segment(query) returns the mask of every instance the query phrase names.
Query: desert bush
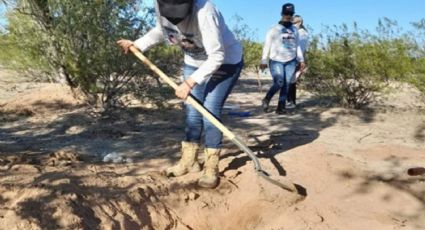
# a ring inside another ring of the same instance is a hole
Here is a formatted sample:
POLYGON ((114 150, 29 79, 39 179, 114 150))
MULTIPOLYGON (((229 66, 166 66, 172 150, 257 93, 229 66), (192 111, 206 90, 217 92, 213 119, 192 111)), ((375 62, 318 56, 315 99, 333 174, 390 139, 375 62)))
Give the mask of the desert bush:
POLYGON ((2 52, 0 52, 0 64, 8 68, 16 70, 22 73, 36 72, 42 75, 49 77, 49 75, 52 71, 46 59, 42 57, 43 53, 43 44, 37 39, 33 39, 33 37, 40 37, 43 35, 39 31, 36 24, 32 21, 30 17, 23 15, 19 19, 9 14, 9 25, 15 25, 2 32, 4 33, 0 34, 0 45, 2 48, 2 52))
POLYGON ((424 69, 424 55, 417 52, 418 46, 407 34, 403 34, 395 21, 384 19, 379 21, 376 34, 365 30, 359 30, 355 23, 352 30, 346 25, 329 27, 319 36, 314 36, 307 54, 309 70, 304 80, 304 86, 320 95, 335 98, 336 102, 348 107, 359 108, 369 103, 373 98, 374 94, 384 88, 389 80, 410 82, 423 89, 424 69))
MULTIPOLYGON (((125 1, 116 0, 108 1, 75 1, 55 0, 51 1, 39 0, 18 0, 14 9, 8 12, 9 30, 0 37, 0 42, 5 48, 4 56, 0 58, 1 62, 18 69, 39 69, 55 77, 56 81, 65 82, 73 88, 77 88, 85 94, 89 103, 109 109, 120 105, 120 99, 122 95, 133 92, 136 83, 145 86, 153 82, 150 72, 131 55, 124 55, 116 44, 117 40, 121 38, 136 39, 152 27, 154 22, 154 12, 152 8, 143 7, 143 1, 139 0, 125 1)), ((181 59, 173 49, 159 48, 151 52, 159 58, 168 60, 181 59)), ((164 99, 150 96, 149 92, 145 92, 143 96, 159 102, 164 99)), ((168 63, 167 67, 172 68, 174 62, 168 63)), ((151 87, 146 90, 155 88, 151 87)))

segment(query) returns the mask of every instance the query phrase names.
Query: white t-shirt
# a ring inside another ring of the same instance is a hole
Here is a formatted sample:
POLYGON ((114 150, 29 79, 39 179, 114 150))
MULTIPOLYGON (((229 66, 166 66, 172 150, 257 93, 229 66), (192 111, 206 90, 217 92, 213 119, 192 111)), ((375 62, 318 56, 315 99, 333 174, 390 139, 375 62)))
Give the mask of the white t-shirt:
POLYGON ((269 59, 276 61, 283 62, 287 62, 297 58, 298 62, 303 62, 304 60, 303 54, 300 46, 299 35, 296 27, 294 26, 287 28, 280 24, 277 24, 268 31, 267 33, 263 51, 261 63, 263 64, 267 64, 269 59))
POLYGON ((223 16, 221 14, 209 0, 195 0, 192 13, 177 25, 172 24, 164 17, 160 16, 158 5, 155 5, 157 18, 156 26, 141 38, 135 41, 135 46, 143 52, 156 44, 164 41, 171 45, 178 45, 184 50, 184 62, 189 65, 199 68, 190 76, 196 83, 200 84, 207 80, 222 64, 238 64, 242 59, 242 46, 225 24, 223 16))

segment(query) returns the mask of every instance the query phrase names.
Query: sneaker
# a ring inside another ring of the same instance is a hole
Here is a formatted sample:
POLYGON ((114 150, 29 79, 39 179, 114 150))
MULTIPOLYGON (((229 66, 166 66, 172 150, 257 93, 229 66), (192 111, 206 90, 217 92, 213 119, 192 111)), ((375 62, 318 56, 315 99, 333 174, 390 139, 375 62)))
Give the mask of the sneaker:
POLYGON ((266 98, 265 97, 262 101, 262 105, 261 106, 263 110, 263 112, 267 112, 269 107, 269 102, 271 101, 266 98))
POLYGON ((296 104, 293 102, 288 102, 286 106, 287 109, 295 109, 296 108, 296 104))

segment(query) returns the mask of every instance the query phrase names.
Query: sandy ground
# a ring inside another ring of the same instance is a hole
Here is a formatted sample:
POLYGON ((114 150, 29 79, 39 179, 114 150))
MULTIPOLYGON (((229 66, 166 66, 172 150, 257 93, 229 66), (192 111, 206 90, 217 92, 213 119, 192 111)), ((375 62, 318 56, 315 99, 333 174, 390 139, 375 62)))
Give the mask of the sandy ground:
MULTIPOLYGON (((257 176, 248 157, 226 139, 220 163, 220 184, 215 190, 201 189, 195 185, 200 173, 168 179, 159 172, 178 160, 179 142, 183 136, 181 102, 171 100, 169 109, 158 111, 142 106, 133 106, 110 116, 100 117, 76 100, 66 87, 54 84, 28 82, 15 74, 0 71, 0 229, 244 229, 425 229, 425 176, 409 176, 406 172, 410 167, 425 166, 425 104, 423 98, 414 88, 404 85, 395 85, 393 91, 383 96, 367 109, 357 111, 331 107, 304 91, 299 92, 299 107, 290 114, 282 115, 261 112, 258 105, 265 92, 260 93, 255 74, 245 74, 228 100, 229 107, 240 107, 236 111, 251 112, 249 117, 224 114, 224 123, 245 141, 258 156, 264 169, 275 178, 296 182, 302 196, 287 191, 269 183, 257 176), (106 154, 120 154, 122 163, 101 162, 106 154)), ((271 79, 262 79, 264 92, 271 79)))

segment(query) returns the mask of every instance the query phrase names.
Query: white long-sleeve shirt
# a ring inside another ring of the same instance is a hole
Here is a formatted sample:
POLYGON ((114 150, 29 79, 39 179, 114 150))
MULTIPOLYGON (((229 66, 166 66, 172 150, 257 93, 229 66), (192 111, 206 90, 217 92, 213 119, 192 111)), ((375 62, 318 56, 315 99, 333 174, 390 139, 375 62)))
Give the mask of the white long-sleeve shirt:
POLYGON ((292 60, 296 58, 298 62, 304 62, 303 52, 302 52, 300 44, 299 35, 296 27, 292 26, 289 28, 285 28, 282 24, 277 24, 270 29, 267 33, 265 43, 263 49, 261 64, 267 64, 269 59, 276 61, 283 62, 287 62, 292 60))
POLYGON ((156 26, 142 37, 135 41, 135 46, 143 52, 156 44, 164 41, 172 45, 178 45, 184 50, 184 63, 199 68, 190 76, 196 83, 200 84, 207 80, 222 64, 238 64, 242 59, 242 47, 239 41, 236 40, 234 36, 225 23, 223 17, 210 1, 206 0, 195 0, 191 15, 187 16, 183 21, 176 25, 171 23, 159 14, 158 4, 155 5, 157 18, 156 26))
POLYGON ((305 29, 301 28, 299 29, 298 29, 300 45, 301 50, 304 55, 306 51, 308 49, 309 43, 309 35, 307 31, 305 29))

